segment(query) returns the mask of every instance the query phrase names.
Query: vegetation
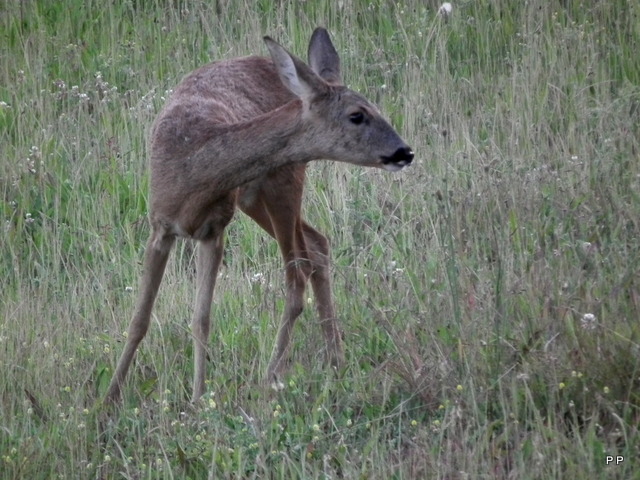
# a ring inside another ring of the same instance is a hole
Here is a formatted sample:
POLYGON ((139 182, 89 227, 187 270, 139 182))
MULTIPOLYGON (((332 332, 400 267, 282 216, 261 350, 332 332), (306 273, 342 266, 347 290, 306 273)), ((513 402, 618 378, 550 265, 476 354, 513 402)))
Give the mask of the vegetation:
POLYGON ((0 470, 2 478, 404 478, 465 479, 640 478, 640 160, 640 5, 624 0, 604 2, 475 0, 453 5, 451 15, 442 16, 435 2, 364 0, 330 2, 151 0, 147 1, 5 0, 0 17, 0 293, 0 470), (321 333, 312 308, 306 310, 297 327, 291 374, 283 392, 264 391, 258 384, 268 362, 282 307, 282 268, 276 245, 241 213, 228 230, 225 265, 215 296, 207 396, 201 406, 188 406, 192 367, 189 322, 193 300, 193 245, 183 241, 171 259, 148 336, 129 375, 122 409, 110 414, 100 405, 132 313, 148 226, 145 139, 153 118, 182 76, 209 60, 266 52, 261 37, 267 33, 304 58, 309 37, 315 25, 327 26, 341 55, 347 83, 375 101, 416 151, 415 165, 398 175, 318 161, 309 167, 305 208, 307 219, 332 239, 336 304, 343 322, 348 363, 337 375, 320 364, 321 333))

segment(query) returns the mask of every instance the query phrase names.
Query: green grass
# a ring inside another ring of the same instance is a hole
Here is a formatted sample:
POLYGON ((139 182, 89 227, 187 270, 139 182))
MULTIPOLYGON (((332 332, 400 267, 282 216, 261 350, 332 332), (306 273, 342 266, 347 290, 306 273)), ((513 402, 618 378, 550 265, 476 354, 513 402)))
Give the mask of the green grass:
POLYGON ((480 0, 456 5, 448 21, 437 16, 434 2, 227 2, 148 1, 104 2, 5 1, 0 19, 0 309, 0 478, 102 478, 639 478, 640 358, 640 88, 640 8, 632 2, 518 2, 480 0), (194 292, 193 245, 182 241, 171 258, 148 335, 127 380, 122 410, 109 418, 100 403, 121 349, 132 310, 148 228, 145 138, 155 115, 182 76, 208 60, 266 52, 260 37, 269 33, 302 57, 314 25, 327 25, 341 55, 346 82, 376 102, 417 152, 415 166, 396 175, 323 162, 309 166, 305 217, 332 239, 335 300, 345 333, 347 365, 337 378, 318 362, 322 336, 311 307, 303 313, 296 331, 291 373, 284 392, 266 392, 257 385, 266 368, 283 305, 282 269, 276 245, 240 213, 228 230, 225 262, 215 299, 206 400, 195 410, 188 405, 192 368, 189 322, 194 292), (621 465, 606 465, 606 455, 625 457, 621 465))

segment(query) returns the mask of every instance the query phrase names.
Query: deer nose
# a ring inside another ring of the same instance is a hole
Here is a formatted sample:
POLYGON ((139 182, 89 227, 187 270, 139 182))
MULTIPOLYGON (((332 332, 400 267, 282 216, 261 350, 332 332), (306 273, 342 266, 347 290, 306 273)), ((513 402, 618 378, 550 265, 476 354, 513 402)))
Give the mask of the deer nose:
POLYGON ((414 157, 414 153, 410 147, 406 146, 397 149, 391 156, 387 156, 383 157, 383 164, 388 165, 393 165, 401 168, 411 163, 414 157))
POLYGON ((412 149, 408 147, 403 147, 398 149, 394 154, 394 159, 396 163, 400 163, 404 162, 407 165, 411 163, 414 157, 414 153, 412 149))

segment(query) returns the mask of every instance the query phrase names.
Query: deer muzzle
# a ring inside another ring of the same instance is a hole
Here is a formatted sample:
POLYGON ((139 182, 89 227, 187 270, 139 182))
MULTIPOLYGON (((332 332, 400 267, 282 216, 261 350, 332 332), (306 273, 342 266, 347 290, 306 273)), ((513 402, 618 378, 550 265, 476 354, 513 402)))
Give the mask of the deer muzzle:
POLYGON ((390 156, 382 156, 383 168, 389 171, 396 171, 400 170, 411 163, 414 157, 414 153, 410 147, 405 146, 399 148, 390 156))

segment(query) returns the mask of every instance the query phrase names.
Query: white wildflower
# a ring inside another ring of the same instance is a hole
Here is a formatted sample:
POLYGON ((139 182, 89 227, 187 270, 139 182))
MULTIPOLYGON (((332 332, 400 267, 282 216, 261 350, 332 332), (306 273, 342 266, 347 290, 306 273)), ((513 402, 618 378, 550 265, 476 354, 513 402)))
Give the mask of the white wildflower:
POLYGON ((597 320, 595 315, 591 313, 585 313, 582 317, 580 321, 581 325, 582 328, 586 330, 594 330, 597 326, 597 320))
POLYGON ((440 7, 438 11, 439 14, 444 17, 448 17, 452 12, 452 8, 453 10, 452 4, 448 2, 444 2, 440 7))

